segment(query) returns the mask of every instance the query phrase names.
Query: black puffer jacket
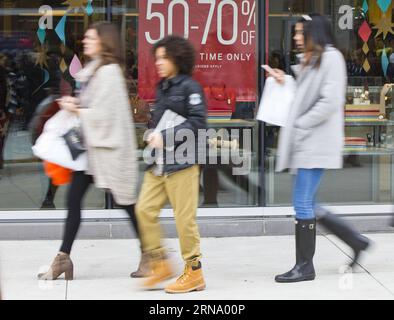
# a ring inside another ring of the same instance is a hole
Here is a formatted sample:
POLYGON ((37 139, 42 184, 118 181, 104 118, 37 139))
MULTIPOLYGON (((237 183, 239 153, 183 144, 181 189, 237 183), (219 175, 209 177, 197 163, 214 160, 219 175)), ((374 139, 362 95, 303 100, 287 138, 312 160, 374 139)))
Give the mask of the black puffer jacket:
MULTIPOLYGON (((188 168, 197 163, 198 149, 198 130, 203 129, 205 130, 207 126, 206 119, 207 118, 205 97, 201 86, 189 76, 185 75, 179 75, 174 78, 167 80, 162 80, 159 84, 157 90, 157 95, 155 104, 153 108, 151 121, 149 126, 150 130, 156 128, 164 112, 169 109, 187 119, 186 121, 172 129, 172 133, 167 130, 162 132, 165 147, 164 156, 164 163, 163 174, 166 175, 188 168), (189 129, 194 133, 195 141, 194 147, 188 149, 183 153, 187 159, 186 163, 179 163, 175 157, 178 147, 182 146, 182 151, 185 144, 186 138, 182 141, 173 141, 178 131, 184 129, 189 129)), ((153 167, 149 165, 148 169, 153 167)))

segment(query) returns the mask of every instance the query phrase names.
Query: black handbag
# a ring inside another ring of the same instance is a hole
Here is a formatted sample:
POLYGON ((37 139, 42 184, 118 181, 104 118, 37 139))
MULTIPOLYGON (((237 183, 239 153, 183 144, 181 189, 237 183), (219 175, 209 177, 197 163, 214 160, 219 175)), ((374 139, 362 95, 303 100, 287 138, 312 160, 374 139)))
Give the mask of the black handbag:
POLYGON ((72 127, 63 137, 69 149, 73 160, 76 160, 82 153, 86 152, 86 149, 83 142, 83 136, 80 127, 72 127))

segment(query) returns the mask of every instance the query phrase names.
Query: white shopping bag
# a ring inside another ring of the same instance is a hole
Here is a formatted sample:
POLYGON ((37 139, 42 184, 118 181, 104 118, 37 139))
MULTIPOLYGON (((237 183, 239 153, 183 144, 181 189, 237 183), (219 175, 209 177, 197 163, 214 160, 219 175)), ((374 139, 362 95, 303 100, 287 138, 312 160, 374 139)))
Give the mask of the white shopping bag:
POLYGON ((155 131, 160 132, 164 130, 170 129, 175 127, 181 124, 186 121, 186 118, 176 113, 169 109, 167 109, 162 116, 158 124, 155 129, 155 131))
MULTIPOLYGON (((186 121, 186 118, 168 109, 167 109, 162 116, 159 122, 154 130, 155 132, 159 132, 173 128, 181 124, 186 121)), ((164 150, 158 149, 156 153, 156 159, 155 161, 156 165, 154 170, 154 174, 158 176, 162 175, 164 167, 164 150)), ((147 149, 150 154, 152 153, 152 150, 149 146, 147 149)))
POLYGON ((268 77, 265 84, 263 93, 259 108, 257 115, 257 120, 263 121, 270 124, 280 126, 282 127, 286 125, 287 119, 290 112, 291 105, 294 99, 296 87, 296 82, 292 76, 286 75, 284 84, 280 84, 272 77, 268 77))
POLYGON ((43 132, 37 139, 35 144, 32 148, 34 155, 41 159, 75 171, 83 171, 87 170, 88 162, 87 157, 87 153, 85 152, 79 156, 76 160, 73 160, 67 144, 62 136, 74 126, 80 125, 78 117, 64 110, 61 110, 47 121, 44 127, 43 132))

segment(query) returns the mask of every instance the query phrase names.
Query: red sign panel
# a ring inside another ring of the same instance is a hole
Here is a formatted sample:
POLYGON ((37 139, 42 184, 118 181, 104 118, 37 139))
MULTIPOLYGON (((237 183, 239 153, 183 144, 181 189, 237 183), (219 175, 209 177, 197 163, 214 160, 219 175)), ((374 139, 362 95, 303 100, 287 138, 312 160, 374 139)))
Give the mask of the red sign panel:
POLYGON ((151 49, 153 44, 168 34, 177 34, 189 39, 193 44, 197 52, 197 59, 194 77, 203 87, 208 97, 210 109, 217 107, 221 109, 221 99, 224 105, 229 105, 233 110, 235 101, 256 101, 257 80, 256 57, 256 5, 255 0, 140 0, 138 64, 139 68, 139 94, 141 98, 149 100, 154 99, 155 93, 155 85, 159 79, 156 74, 151 49))

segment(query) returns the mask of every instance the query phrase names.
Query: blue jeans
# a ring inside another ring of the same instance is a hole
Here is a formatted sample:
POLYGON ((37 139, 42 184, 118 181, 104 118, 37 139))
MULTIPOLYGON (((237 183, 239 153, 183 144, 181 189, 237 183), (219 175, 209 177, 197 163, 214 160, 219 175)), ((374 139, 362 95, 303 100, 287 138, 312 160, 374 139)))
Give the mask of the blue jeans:
POLYGON ((316 195, 320 184, 324 169, 298 169, 298 172, 295 178, 293 193, 293 203, 296 214, 296 218, 300 220, 314 219, 315 215, 314 211, 316 195))

